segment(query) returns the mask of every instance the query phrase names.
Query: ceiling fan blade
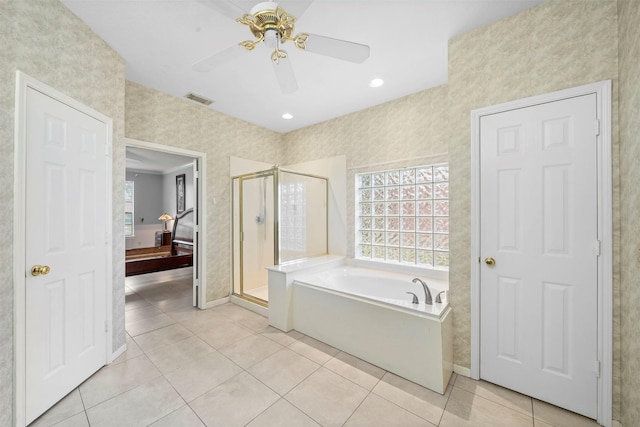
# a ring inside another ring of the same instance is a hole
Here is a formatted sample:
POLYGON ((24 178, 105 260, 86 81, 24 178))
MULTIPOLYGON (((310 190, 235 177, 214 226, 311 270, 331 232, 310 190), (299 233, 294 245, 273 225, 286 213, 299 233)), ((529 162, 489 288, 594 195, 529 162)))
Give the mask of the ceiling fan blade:
POLYGON ((291 63, 287 58, 282 58, 277 62, 272 61, 274 70, 282 93, 285 94, 289 94, 297 91, 298 87, 297 83, 291 63))
POLYGON ((329 37, 313 34, 309 34, 305 44, 305 50, 311 52, 339 59, 356 63, 362 63, 370 56, 370 47, 367 45, 329 37))
POLYGON ((230 0, 196 0, 200 3, 218 12, 223 15, 228 17, 234 20, 241 17, 248 12, 234 2, 230 0))
POLYGON ((298 19, 302 16, 314 0, 283 0, 279 2, 279 6, 283 8, 287 13, 293 16, 298 19))
POLYGON ((200 60, 193 65, 193 70, 201 72, 207 72, 242 55, 247 50, 239 45, 234 45, 213 55, 204 58, 200 60))

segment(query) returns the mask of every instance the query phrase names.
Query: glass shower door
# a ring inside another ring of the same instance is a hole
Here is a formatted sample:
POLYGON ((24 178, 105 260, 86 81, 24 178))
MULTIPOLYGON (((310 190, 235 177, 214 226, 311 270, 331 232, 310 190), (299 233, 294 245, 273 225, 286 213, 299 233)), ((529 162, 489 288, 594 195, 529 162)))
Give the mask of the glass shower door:
POLYGON ((234 223, 239 225, 236 241, 238 249, 235 254, 240 260, 233 277, 238 276, 238 280, 234 280, 234 292, 244 298, 258 302, 268 302, 268 289, 267 285, 268 277, 266 267, 276 264, 275 255, 275 221, 274 174, 272 173, 239 178, 234 184, 234 194, 238 195, 238 202, 234 207, 238 214, 234 216, 234 223))

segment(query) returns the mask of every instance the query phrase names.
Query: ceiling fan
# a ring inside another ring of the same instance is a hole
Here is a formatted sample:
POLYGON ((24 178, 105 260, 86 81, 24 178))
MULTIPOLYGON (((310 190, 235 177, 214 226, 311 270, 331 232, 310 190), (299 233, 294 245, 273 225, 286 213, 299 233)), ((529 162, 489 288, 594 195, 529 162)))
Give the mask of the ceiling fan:
POLYGON ((298 49, 356 63, 363 63, 369 56, 370 49, 367 45, 309 33, 295 33, 295 23, 297 18, 285 10, 284 6, 295 12, 299 17, 306 10, 313 0, 284 0, 279 3, 273 2, 261 2, 254 6, 249 13, 245 13, 237 4, 230 0, 198 0, 202 3, 235 20, 239 23, 248 26, 255 40, 241 42, 215 54, 202 59, 192 66, 197 71, 206 72, 241 55, 247 51, 252 51, 258 44, 263 43, 273 50, 271 60, 282 93, 287 94, 295 92, 298 88, 296 79, 286 51, 281 49, 281 45, 287 42, 292 42, 298 49))

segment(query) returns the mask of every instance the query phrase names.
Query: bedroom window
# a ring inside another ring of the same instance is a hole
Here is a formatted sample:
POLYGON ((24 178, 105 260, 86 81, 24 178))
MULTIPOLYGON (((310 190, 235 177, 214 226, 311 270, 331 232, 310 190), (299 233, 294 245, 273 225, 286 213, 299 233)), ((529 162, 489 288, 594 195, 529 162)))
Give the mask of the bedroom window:
POLYGON ((384 262, 431 268, 449 268, 449 176, 448 163, 424 166, 356 174, 356 258, 384 262))
POLYGON ((124 233, 125 237, 130 237, 134 236, 134 223, 133 219, 134 209, 134 181, 125 181, 125 204, 124 227, 124 233))

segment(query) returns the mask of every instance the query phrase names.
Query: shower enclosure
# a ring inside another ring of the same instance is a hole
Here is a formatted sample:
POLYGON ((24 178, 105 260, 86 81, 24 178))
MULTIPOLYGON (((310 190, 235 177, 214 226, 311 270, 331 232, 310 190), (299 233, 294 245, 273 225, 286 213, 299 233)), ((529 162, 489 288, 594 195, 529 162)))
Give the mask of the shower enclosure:
POLYGON ((282 169, 275 167, 268 170, 232 177, 233 275, 233 294, 252 302, 268 306, 267 267, 299 259, 328 253, 328 213, 327 206, 328 184, 327 178, 282 169))

